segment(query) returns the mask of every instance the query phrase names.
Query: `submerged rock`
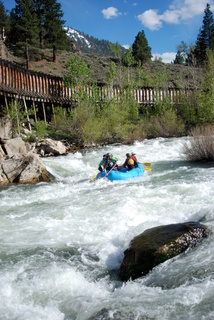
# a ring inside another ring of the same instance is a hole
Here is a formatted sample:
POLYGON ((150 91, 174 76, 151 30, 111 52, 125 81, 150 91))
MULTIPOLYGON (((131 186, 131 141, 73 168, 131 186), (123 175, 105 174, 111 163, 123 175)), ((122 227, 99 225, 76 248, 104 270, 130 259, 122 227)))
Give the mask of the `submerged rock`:
POLYGON ((171 224, 152 228, 145 231, 141 234, 137 236, 132 240, 128 249, 124 253, 124 257, 120 267, 119 275, 122 281, 126 281, 130 279, 135 279, 147 274, 153 268, 159 264, 185 251, 189 247, 195 246, 197 242, 208 236, 210 230, 205 226, 196 222, 189 222, 187 223, 171 224))
POLYGON ((148 317, 145 315, 139 315, 138 312, 134 313, 134 312, 127 310, 122 309, 124 308, 120 308, 123 310, 114 309, 116 310, 104 308, 102 309, 88 319, 89 320, 123 320, 121 319, 130 320, 136 319, 141 320, 154 320, 154 318, 148 317))

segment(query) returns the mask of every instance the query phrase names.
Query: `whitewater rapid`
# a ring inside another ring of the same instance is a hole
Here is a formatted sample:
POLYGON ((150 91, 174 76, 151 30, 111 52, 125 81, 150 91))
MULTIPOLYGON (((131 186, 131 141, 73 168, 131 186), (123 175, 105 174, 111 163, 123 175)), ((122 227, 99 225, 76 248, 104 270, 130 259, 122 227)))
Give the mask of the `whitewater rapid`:
POLYGON ((118 272, 124 251, 134 237, 149 228, 159 225, 199 220, 213 231, 214 227, 214 166, 210 164, 190 164, 182 153, 185 138, 165 139, 161 138, 136 142, 132 146, 116 145, 87 150, 66 156, 42 159, 48 169, 58 180, 54 183, 39 183, 33 186, 28 185, 4 187, 0 188, 0 320, 7 320, 63 320, 111 319, 138 320, 146 319, 169 320, 173 319, 210 320, 214 318, 213 298, 214 294, 214 238, 212 234, 199 245, 153 269, 146 277, 124 283, 118 279, 118 272), (125 160, 125 154, 134 151, 140 162, 151 162, 151 172, 132 180, 111 182, 106 180, 94 181, 93 176, 98 172, 97 167, 104 153, 110 152, 119 159, 119 164, 125 160))

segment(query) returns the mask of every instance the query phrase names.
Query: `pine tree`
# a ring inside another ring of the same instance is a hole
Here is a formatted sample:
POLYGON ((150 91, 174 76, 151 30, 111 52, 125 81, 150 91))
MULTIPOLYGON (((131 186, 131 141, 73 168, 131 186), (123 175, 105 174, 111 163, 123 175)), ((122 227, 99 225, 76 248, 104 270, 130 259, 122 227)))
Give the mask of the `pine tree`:
POLYGON ((31 0, 15 0, 16 4, 15 9, 11 9, 10 22, 11 26, 10 35, 10 41, 14 46, 14 53, 22 57, 25 53, 26 63, 26 67, 29 68, 30 59, 36 58, 38 51, 38 20, 34 10, 33 1, 31 0))
POLYGON ((186 63, 187 58, 188 54, 188 48, 185 42, 183 40, 180 45, 177 46, 177 52, 174 62, 174 64, 180 64, 185 65, 186 63))
POLYGON ((197 62, 198 65, 203 65, 206 60, 206 54, 209 49, 213 49, 214 47, 214 24, 213 15, 210 9, 210 5, 208 3, 204 11, 204 15, 202 28, 200 28, 196 43, 194 52, 197 62))
POLYGON ((8 16, 5 10, 5 9, 4 5, 2 1, 0 1, 0 37, 4 38, 6 33, 8 30, 9 25, 8 20, 8 16))
POLYGON ((174 64, 178 64, 183 65, 184 64, 184 60, 181 52, 179 51, 177 51, 175 58, 173 62, 174 64))
POLYGON ((39 36, 39 40, 40 46, 42 49, 44 42, 44 36, 45 32, 44 28, 45 16, 45 5, 44 0, 33 0, 34 4, 34 6, 38 21, 39 36))
POLYGON ((141 61, 141 64, 146 63, 144 62, 150 61, 152 57, 151 52, 151 47, 149 47, 147 39, 146 39, 144 31, 142 31, 138 33, 132 46, 132 49, 133 55, 136 61, 141 61))
POLYGON ((56 60, 56 53, 57 49, 63 49, 67 48, 68 42, 67 43, 66 33, 64 29, 63 28, 65 21, 61 19, 63 18, 63 13, 61 9, 61 5, 59 2, 58 4, 56 0, 44 0, 45 8, 45 20, 44 24, 45 34, 44 40, 45 38, 45 45, 52 47, 53 51, 53 62, 57 61, 56 60))

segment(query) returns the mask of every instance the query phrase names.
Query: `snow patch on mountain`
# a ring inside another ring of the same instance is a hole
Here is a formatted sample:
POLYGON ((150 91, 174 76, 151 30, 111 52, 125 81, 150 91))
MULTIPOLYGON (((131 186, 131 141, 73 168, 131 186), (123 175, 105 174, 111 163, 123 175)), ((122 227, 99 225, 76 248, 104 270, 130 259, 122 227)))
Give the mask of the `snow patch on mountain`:
POLYGON ((85 43, 87 47, 90 48, 91 48, 91 45, 89 41, 79 32, 70 27, 65 27, 65 29, 67 36, 76 42, 80 42, 84 45, 85 43))

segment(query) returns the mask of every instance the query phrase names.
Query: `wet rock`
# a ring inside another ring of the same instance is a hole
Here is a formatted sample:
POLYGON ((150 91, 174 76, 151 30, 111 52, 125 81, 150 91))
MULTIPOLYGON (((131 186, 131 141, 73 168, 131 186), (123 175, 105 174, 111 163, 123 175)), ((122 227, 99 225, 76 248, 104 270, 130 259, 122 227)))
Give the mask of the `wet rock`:
POLYGON ((0 144, 0 158, 2 158, 6 155, 4 150, 0 144))
POLYGON ((8 116, 0 117, 0 138, 5 139, 10 139, 12 135, 12 127, 10 117, 7 115, 8 116))
POLYGON ((8 140, 5 140, 3 145, 6 155, 9 155, 7 156, 11 157, 15 154, 23 154, 23 155, 27 153, 27 150, 25 142, 19 137, 11 139, 8 140))
POLYGON ((55 181, 55 177, 48 172, 41 159, 36 155, 32 153, 25 154, 27 155, 20 154, 16 154, 11 157, 5 157, 0 160, 0 185, 4 185, 13 183, 24 184, 34 184, 42 181, 47 182, 51 182, 55 181))
POLYGON ((195 246, 197 242, 201 241, 203 238, 208 236, 210 230, 205 226, 196 222, 189 222, 187 223, 183 223, 166 225, 153 228, 147 230, 133 239, 130 244, 129 248, 124 253, 124 257, 120 267, 119 274, 122 281, 126 281, 130 279, 135 279, 147 274, 153 268, 159 264, 185 251, 187 248, 195 246))
POLYGON ((64 155, 68 154, 68 151, 65 145, 60 141, 55 141, 51 139, 47 138, 37 143, 36 147, 36 151, 40 156, 44 157, 51 156, 55 156, 64 155))
POLYGON ((134 312, 122 310, 122 311, 116 309, 116 310, 109 309, 109 310, 106 308, 104 308, 102 309, 88 319, 89 320, 123 320, 121 319, 130 320, 136 319, 141 320, 154 320, 154 318, 148 317, 143 315, 139 315, 137 311, 137 314, 134 314, 134 312))
MULTIPOLYGON (((50 182, 55 181, 55 177, 48 172, 40 157, 32 152, 33 150, 30 151, 31 147, 28 143, 26 143, 19 137, 14 138, 10 140, 11 134, 11 121, 9 116, 0 118, 0 185, 5 185, 13 183, 22 184, 33 184, 42 181, 46 182, 50 182)), ((56 145, 57 152, 60 154, 65 152, 65 148, 63 148, 59 142, 54 143, 54 142, 49 141, 49 145, 56 145)))

